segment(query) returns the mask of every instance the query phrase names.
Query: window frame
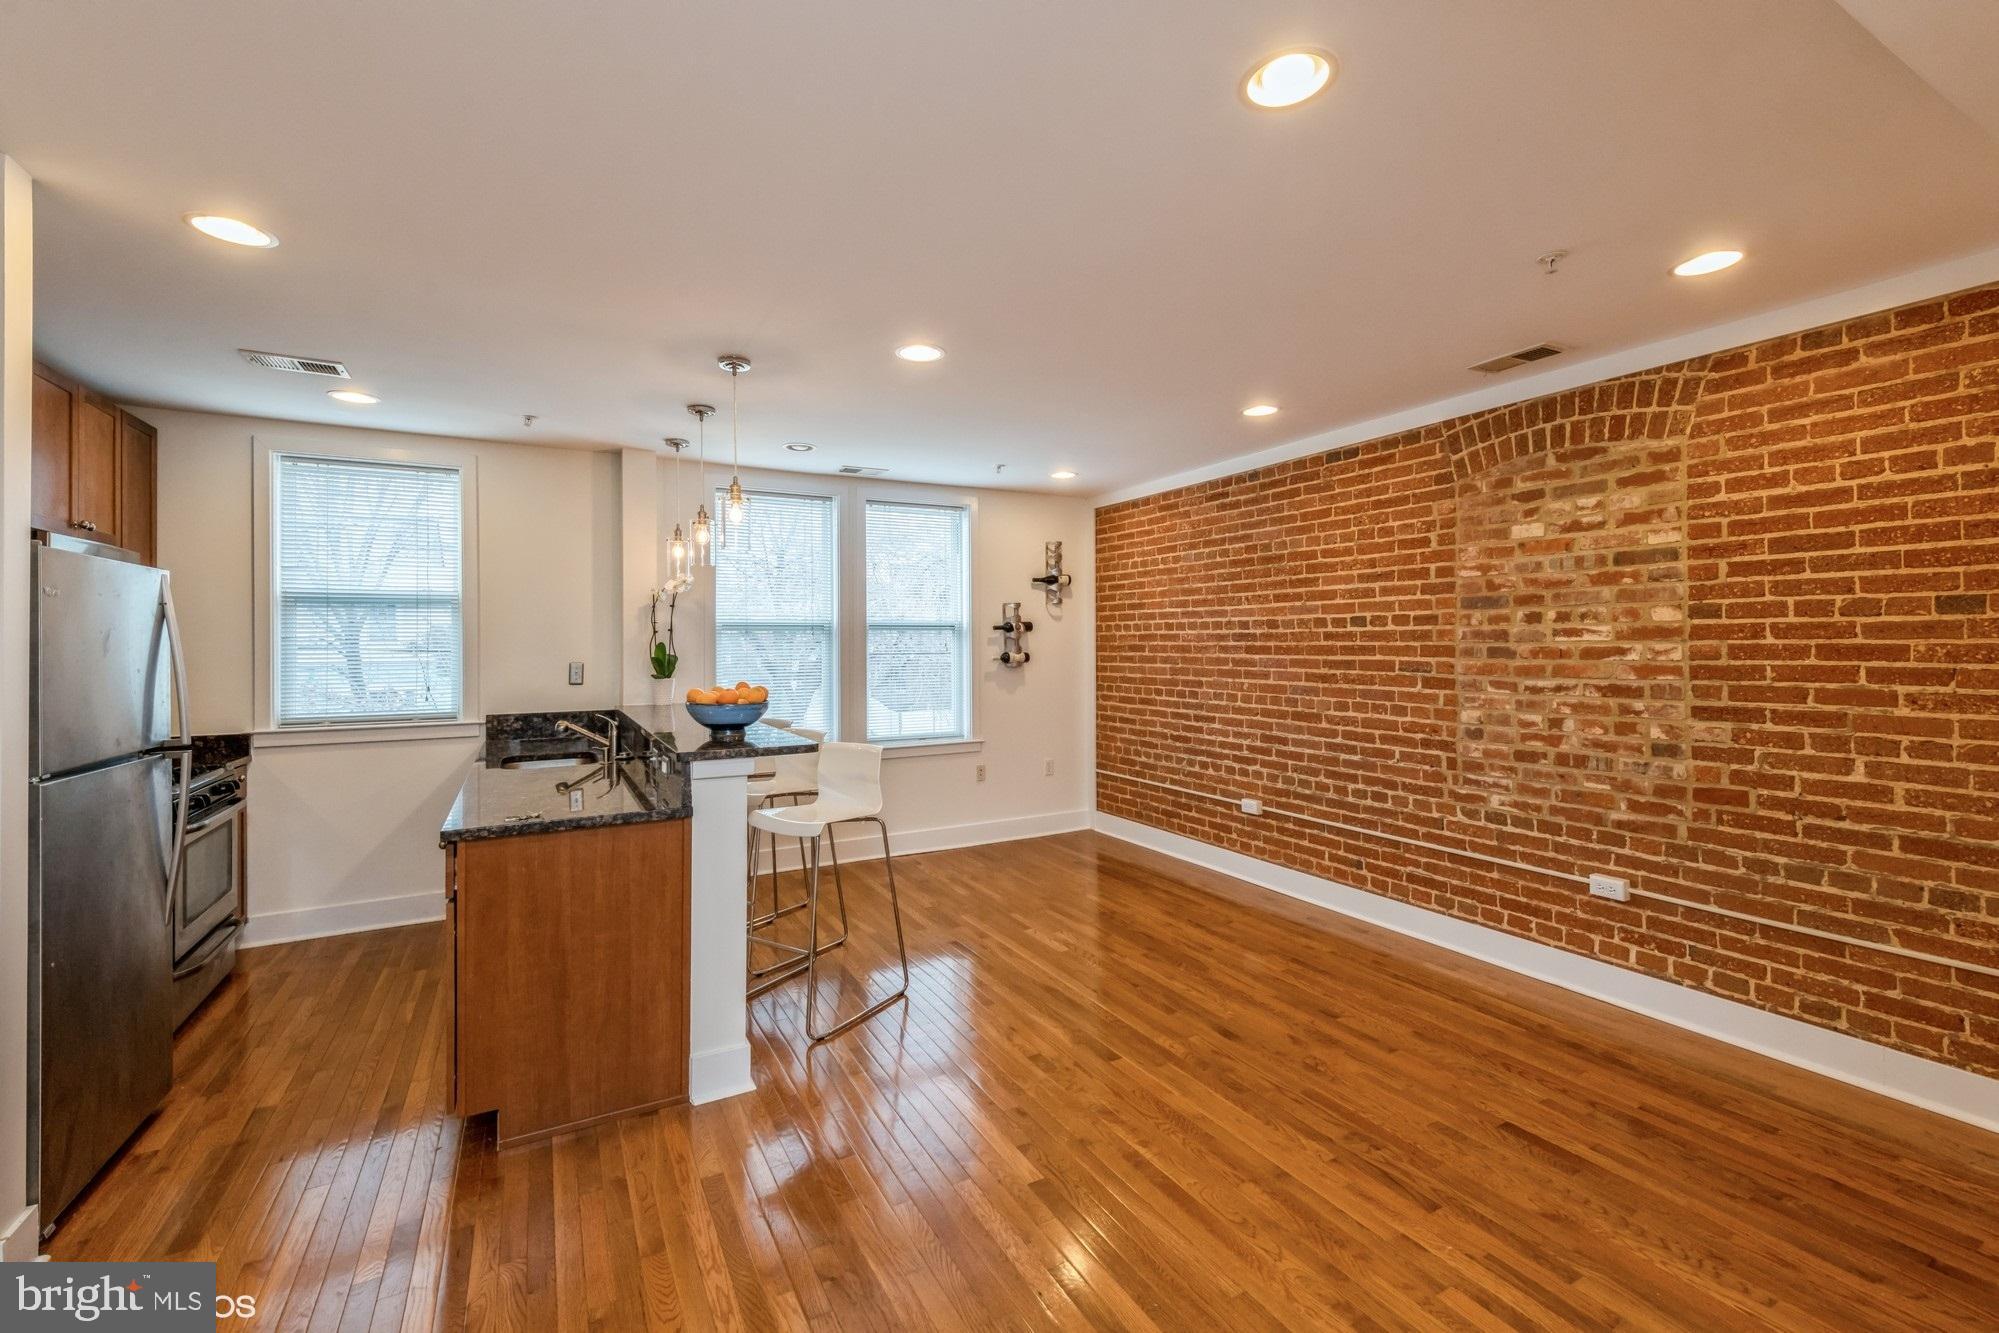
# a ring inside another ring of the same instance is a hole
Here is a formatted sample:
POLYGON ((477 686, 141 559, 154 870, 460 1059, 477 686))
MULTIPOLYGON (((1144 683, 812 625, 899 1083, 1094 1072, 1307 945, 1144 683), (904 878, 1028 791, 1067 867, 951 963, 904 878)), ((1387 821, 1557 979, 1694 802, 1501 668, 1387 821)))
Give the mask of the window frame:
POLYGON ((334 444, 320 436, 253 435, 253 661, 255 724, 258 744, 268 746, 354 740, 393 740, 475 735, 483 724, 479 693, 479 593, 477 456, 471 451, 452 447, 414 448, 342 440, 334 444), (284 723, 277 717, 276 678, 279 626, 277 552, 273 503, 278 462, 287 457, 456 471, 458 476, 460 507, 460 683, 457 714, 452 717, 381 717, 284 723))
MULTIPOLYGON (((750 477, 745 484, 752 507, 758 494, 787 499, 823 501, 829 504, 833 526, 832 579, 833 616, 829 627, 832 689, 827 703, 830 715, 827 735, 838 738, 849 714, 845 678, 848 647, 844 624, 849 604, 847 582, 844 576, 844 561, 849 515, 840 487, 808 487, 764 484, 760 478, 750 477)), ((708 581, 709 604, 709 658, 717 683, 721 683, 719 580, 711 571, 708 581)), ((720 515, 723 507, 712 498, 728 488, 725 482, 718 486, 706 485, 696 493, 709 499, 713 515, 720 515)), ((737 622, 752 625, 776 622, 737 622)))
MULTIPOLYGON (((984 748, 979 723, 977 607, 974 598, 978 583, 978 495, 949 488, 841 479, 799 473, 745 469, 741 474, 746 489, 757 492, 833 500, 835 507, 836 611, 835 655, 836 719, 828 737, 839 740, 865 740, 867 698, 866 505, 869 500, 962 509, 965 515, 965 593, 964 734, 956 737, 868 742, 880 745, 886 757, 971 753, 984 748)), ((718 616, 712 577, 704 580, 709 599, 708 647, 711 663, 716 662, 718 616)), ((711 485, 696 490, 702 496, 716 488, 711 485)))
POLYGON ((977 735, 974 715, 976 695, 973 663, 973 548, 975 504, 965 497, 941 498, 857 486, 854 500, 858 525, 859 560, 854 561, 861 589, 859 618, 859 738, 866 743, 893 749, 948 746, 972 741, 977 735), (961 516, 963 563, 959 572, 962 618, 957 622, 907 622, 903 628, 956 628, 961 652, 957 685, 963 704, 958 733, 934 736, 875 739, 870 732, 867 704, 869 632, 874 622, 866 601, 868 544, 867 519, 870 504, 955 511, 961 516))

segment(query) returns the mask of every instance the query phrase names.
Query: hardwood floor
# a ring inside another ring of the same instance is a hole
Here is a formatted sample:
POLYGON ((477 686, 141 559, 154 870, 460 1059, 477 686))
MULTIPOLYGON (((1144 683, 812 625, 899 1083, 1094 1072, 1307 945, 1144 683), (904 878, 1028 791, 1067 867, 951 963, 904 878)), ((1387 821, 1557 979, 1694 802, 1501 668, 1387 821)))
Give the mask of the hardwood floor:
MULTIPOLYGON (((184 1035, 173 1100, 55 1238, 55 1258, 217 1258, 221 1290, 255 1294, 261 1329, 1021 1328, 1990 1328, 1999 1295, 1999 1138, 1089 834, 899 859, 913 967, 911 1002, 825 1047, 804 1047, 800 981, 753 1006, 757 1094, 627 1119, 544 1143, 495 1152, 489 1119, 460 1126, 443 1113, 446 992, 437 930, 421 927, 260 950, 184 1035)), ((875 865, 850 870, 858 967, 888 969, 875 865)), ((855 976, 821 981, 852 1012, 855 976)))

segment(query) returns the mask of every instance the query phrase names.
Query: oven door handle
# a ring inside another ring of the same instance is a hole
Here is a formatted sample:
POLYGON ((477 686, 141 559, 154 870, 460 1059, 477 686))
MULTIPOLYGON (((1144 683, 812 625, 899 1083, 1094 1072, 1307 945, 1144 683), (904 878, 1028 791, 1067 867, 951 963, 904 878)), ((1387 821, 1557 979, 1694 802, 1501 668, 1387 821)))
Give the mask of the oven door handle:
POLYGON ((205 967, 241 932, 240 922, 232 920, 211 933, 208 944, 199 950, 197 954, 173 969, 173 977, 177 980, 193 974, 205 967))
POLYGON ((206 815, 198 822, 188 824, 186 831, 187 838, 191 839, 193 835, 204 832, 240 815, 244 809, 241 800, 232 802, 213 812, 206 815))
POLYGON ((182 873, 182 861, 188 833, 188 788, 191 780, 192 738, 189 714, 189 694, 183 646, 177 614, 171 590, 171 574, 163 571, 161 577, 161 596, 172 667, 177 708, 175 746, 178 750, 180 799, 175 802, 175 829, 163 909, 167 922, 172 923, 182 873))

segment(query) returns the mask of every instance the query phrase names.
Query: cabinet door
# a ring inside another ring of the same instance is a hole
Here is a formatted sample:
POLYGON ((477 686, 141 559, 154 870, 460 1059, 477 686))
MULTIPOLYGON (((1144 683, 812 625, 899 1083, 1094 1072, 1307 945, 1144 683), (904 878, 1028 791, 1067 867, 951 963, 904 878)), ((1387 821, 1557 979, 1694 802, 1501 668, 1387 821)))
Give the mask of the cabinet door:
POLYGON ((69 533, 71 489, 71 439, 74 425, 75 397, 69 385, 38 368, 33 383, 32 414, 32 526, 61 533, 69 533))
POLYGON ((137 553, 146 564, 156 564, 156 431, 150 425, 126 412, 120 411, 117 458, 119 499, 118 510, 121 546, 137 553))
POLYGON ((118 509, 117 447, 118 417, 115 406, 87 391, 77 394, 71 480, 71 529, 94 540, 122 546, 118 509))

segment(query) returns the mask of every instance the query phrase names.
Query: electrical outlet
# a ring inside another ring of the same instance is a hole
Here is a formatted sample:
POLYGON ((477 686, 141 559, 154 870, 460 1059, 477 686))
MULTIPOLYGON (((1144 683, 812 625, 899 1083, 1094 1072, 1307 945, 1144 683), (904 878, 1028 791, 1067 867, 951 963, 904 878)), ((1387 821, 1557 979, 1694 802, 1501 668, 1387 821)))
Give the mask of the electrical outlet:
POLYGON ((1044 777, 1055 777, 1055 762, 1052 758, 1044 759, 1044 777))
POLYGON ((1260 799, 1246 797, 1241 799, 1240 804, 1241 812, 1247 815, 1258 816, 1264 812, 1260 799))
POLYGON ((1630 897, 1630 886, 1627 880, 1616 876, 1599 873, 1594 873, 1589 876, 1589 893, 1594 896, 1620 902, 1628 901, 1630 897))
POLYGON ((568 683, 572 686, 581 686, 584 682, 584 674, 585 664, 581 661, 571 661, 568 667, 568 683))
POLYGON ((987 779, 987 774, 986 765, 982 763, 976 766, 975 773, 975 781, 978 783, 984 783, 987 779))
POLYGON ((580 812, 583 808, 584 793, 580 790, 573 790, 568 793, 569 801, 569 808, 571 812, 580 812))

